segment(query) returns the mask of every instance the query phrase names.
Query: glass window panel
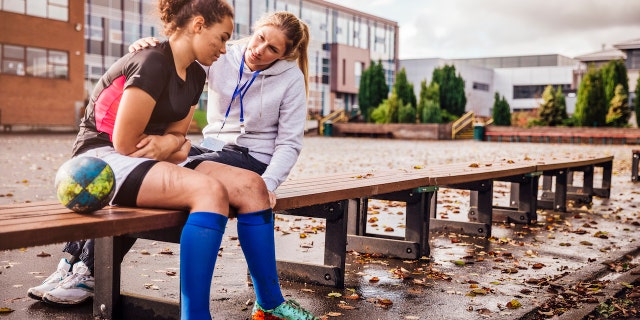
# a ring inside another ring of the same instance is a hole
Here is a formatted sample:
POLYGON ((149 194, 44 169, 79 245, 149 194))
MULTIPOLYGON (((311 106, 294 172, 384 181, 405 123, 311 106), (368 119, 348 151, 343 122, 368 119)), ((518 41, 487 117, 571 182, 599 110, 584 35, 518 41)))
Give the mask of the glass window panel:
POLYGON ((25 0, 2 0, 3 2, 3 10, 5 11, 18 13, 25 14, 25 10, 26 6, 25 5, 25 0))
POLYGON ((238 37, 242 38, 242 37, 250 35, 250 28, 251 24, 250 17, 250 10, 249 0, 235 0, 235 16, 234 20, 236 24, 236 30, 233 31, 238 37))
POLYGON ((112 30, 114 29, 110 30, 110 41, 111 43, 122 44, 123 38, 122 32, 118 30, 112 30))
POLYGON ((68 64, 68 53, 63 51, 49 50, 49 60, 51 63, 58 64, 68 64))
POLYGON ((48 0, 49 3, 61 6, 68 7, 68 0, 48 0))
POLYGON ((130 44, 141 37, 140 33, 140 29, 138 25, 130 22, 125 22, 124 39, 124 43, 126 44, 130 44))
POLYGON ((32 48, 27 48, 26 71, 26 75, 38 77, 47 77, 47 55, 46 50, 42 49, 32 48))
POLYGON ((5 45, 3 55, 2 72, 8 74, 21 75, 25 75, 24 60, 24 47, 19 46, 5 45))
POLYGON ((19 65, 22 65, 22 62, 6 59, 4 59, 2 65, 2 73, 15 75, 19 75, 19 65))
POLYGON ((104 72, 102 67, 98 66, 92 66, 91 69, 91 75, 94 76, 96 77, 94 78, 100 78, 103 73, 104 72))
POLYGON ((93 40, 98 41, 102 41, 103 39, 103 35, 102 28, 98 27, 91 27, 89 33, 90 31, 90 39, 93 40))
POLYGON ((27 14, 30 15, 41 17, 47 17, 47 0, 27 0, 27 7, 26 5, 27 14))
POLYGON ((61 51, 49 50, 49 63, 51 67, 51 72, 50 77, 64 79, 68 79, 68 53, 61 51))
POLYGON ((55 5, 49 5, 48 10, 49 8, 49 18, 52 19, 64 21, 68 21, 68 7, 63 7, 55 5))
POLYGON ((4 58, 11 59, 15 59, 24 60, 24 47, 20 46, 6 45, 4 45, 4 58))

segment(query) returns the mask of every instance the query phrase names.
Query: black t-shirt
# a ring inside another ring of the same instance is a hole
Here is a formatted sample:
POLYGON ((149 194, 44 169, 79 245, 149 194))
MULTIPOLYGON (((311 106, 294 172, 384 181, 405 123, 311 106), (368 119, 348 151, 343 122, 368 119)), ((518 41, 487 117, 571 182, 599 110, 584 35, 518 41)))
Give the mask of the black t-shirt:
MULTIPOLYGON (((150 95, 157 102, 144 131, 147 134, 162 135, 170 123, 182 120, 188 115, 191 106, 197 104, 204 87, 206 75, 201 66, 196 61, 187 68, 186 81, 178 76, 169 42, 162 42, 157 46, 128 54, 116 61, 101 78, 95 87, 80 125, 80 129, 74 145, 73 152, 74 156, 90 149, 105 146, 113 146, 112 137, 116 116, 119 108, 120 100, 125 89, 130 86, 138 87, 150 95)), ((137 106, 126 106, 133 109, 137 106)))

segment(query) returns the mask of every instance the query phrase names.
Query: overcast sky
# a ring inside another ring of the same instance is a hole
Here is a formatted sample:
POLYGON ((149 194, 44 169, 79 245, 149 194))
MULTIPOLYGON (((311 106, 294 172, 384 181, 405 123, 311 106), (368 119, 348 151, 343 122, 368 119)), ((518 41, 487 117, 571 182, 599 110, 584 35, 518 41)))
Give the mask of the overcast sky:
POLYGON ((614 44, 640 38, 640 0, 328 0, 341 5, 398 22, 400 28, 399 45, 399 59, 424 58, 463 58, 547 54, 561 54, 572 58, 581 55, 601 51, 603 43, 609 49, 614 44))

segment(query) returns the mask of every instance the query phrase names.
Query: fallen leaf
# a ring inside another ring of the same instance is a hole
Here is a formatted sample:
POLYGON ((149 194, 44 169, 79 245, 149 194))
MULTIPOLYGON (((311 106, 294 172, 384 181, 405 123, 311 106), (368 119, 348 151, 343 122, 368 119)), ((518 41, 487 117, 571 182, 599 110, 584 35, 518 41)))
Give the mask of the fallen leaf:
POLYGON ((522 305, 518 300, 514 299, 510 301, 506 304, 507 309, 508 308, 511 309, 516 309, 521 307, 522 305))
POLYGON ((6 307, 0 307, 0 314, 5 314, 13 312, 14 310, 10 308, 6 307))

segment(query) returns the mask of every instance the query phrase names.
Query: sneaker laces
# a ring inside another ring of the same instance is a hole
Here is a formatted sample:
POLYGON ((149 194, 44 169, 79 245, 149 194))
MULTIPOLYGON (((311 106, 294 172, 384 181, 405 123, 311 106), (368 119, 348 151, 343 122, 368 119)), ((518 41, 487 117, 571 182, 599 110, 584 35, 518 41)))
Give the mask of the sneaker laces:
POLYGON ((63 268, 59 268, 43 281, 43 283, 49 283, 47 282, 57 281, 59 282, 69 277, 72 273, 72 272, 63 268))
POLYGON ((59 286, 66 288, 70 288, 75 287, 80 283, 86 280, 89 280, 92 276, 88 275, 89 271, 88 272, 88 267, 84 266, 78 266, 77 269, 74 267, 74 272, 69 276, 64 279, 60 282, 59 286))
POLYGON ((57 270, 42 282, 44 283, 52 281, 60 281, 67 278, 71 273, 70 271, 66 271, 62 268, 57 270))

